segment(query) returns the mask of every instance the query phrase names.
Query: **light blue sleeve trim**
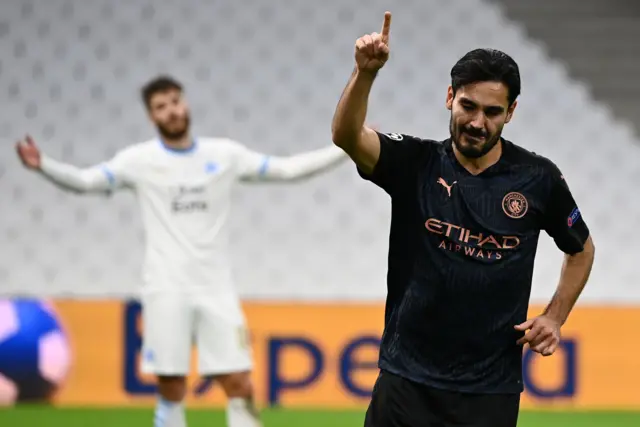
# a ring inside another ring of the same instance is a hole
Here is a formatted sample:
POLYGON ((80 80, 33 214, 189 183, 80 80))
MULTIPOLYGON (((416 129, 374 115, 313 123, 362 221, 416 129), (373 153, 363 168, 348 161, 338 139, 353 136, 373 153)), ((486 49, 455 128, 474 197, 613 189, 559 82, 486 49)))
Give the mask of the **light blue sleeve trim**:
POLYGON ((258 173, 259 173, 259 176, 263 176, 267 173, 270 159, 270 156, 265 156, 262 163, 258 173))
POLYGON ((106 166, 102 166, 102 170, 106 176, 110 186, 114 186, 115 184, 115 176, 111 170, 106 166))

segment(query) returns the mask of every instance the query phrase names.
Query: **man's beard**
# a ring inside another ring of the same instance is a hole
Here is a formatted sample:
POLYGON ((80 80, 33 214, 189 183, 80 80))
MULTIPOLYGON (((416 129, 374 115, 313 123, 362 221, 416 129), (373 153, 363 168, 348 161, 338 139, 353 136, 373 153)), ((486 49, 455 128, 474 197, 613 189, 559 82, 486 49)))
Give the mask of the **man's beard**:
POLYGON ((172 130, 160 124, 157 125, 158 132, 159 132, 163 139, 170 140, 177 140, 183 138, 189 132, 190 118, 189 116, 185 116, 184 121, 184 126, 178 130, 172 130))
POLYGON ((501 135, 501 130, 493 135, 488 135, 486 132, 455 125, 452 116, 450 122, 450 133, 452 141, 458 151, 465 157, 474 159, 482 157, 490 151, 497 143, 500 139, 501 135), (484 137, 485 139, 483 144, 467 144, 463 145, 460 141, 464 133, 465 133, 471 136, 477 136, 484 137))
POLYGON ((471 159, 476 159, 481 157, 488 153, 500 140, 500 136, 502 135, 502 128, 494 135, 489 135, 485 132, 474 129, 461 126, 456 126, 453 120, 453 116, 450 117, 449 124, 449 132, 451 135, 451 139, 459 152, 464 156, 471 159), (471 144, 461 145, 460 140, 465 133, 471 136, 477 136, 484 137, 485 139, 483 144, 471 144))

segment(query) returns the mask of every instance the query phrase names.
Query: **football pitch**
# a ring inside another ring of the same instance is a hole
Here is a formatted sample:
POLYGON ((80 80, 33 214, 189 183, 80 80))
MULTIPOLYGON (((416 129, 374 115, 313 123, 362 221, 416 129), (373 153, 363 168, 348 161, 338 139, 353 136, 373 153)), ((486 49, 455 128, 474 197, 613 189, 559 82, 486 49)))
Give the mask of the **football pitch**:
MULTIPOLYGON (((77 409, 63 409, 44 407, 27 406, 9 409, 0 409, 0 427, 132 427, 151 426, 153 413, 148 409, 91 409, 87 408, 77 409)), ((640 427, 640 412, 553 412, 522 412, 518 427, 640 427)), ((363 411, 320 411, 282 410, 272 409, 263 411, 264 427, 358 427, 363 425, 363 411)), ((224 411, 190 410, 188 414, 189 427, 224 427, 224 411)))

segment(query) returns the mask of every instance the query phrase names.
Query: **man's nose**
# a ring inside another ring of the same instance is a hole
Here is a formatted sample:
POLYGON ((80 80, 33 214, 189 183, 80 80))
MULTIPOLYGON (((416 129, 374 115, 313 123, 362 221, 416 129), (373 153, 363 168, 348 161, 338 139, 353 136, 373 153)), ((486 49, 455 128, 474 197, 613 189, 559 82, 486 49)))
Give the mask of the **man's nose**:
POLYGON ((469 124, 469 127, 478 132, 483 132, 485 125, 486 119, 483 113, 478 113, 469 124))

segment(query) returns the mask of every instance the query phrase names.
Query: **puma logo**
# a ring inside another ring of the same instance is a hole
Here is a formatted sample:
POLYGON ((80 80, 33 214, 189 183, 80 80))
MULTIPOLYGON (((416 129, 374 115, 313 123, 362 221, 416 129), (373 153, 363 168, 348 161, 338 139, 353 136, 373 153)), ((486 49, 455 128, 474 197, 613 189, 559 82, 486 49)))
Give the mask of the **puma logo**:
POLYGON ((439 184, 446 188, 447 192, 449 197, 451 197, 451 187, 457 183, 457 181, 455 181, 450 185, 447 184, 445 180, 441 177, 440 177, 437 182, 439 184))

